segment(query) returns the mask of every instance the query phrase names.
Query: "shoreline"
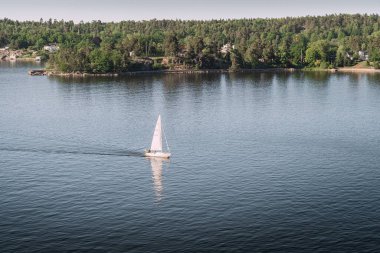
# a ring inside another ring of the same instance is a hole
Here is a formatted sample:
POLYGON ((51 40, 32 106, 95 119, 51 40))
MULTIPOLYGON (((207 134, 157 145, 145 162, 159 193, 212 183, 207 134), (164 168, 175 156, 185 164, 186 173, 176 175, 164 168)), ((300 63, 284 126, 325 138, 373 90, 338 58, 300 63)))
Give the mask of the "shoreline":
POLYGON ((34 57, 22 57, 18 58, 14 59, 16 60, 4 59, 0 61, 7 62, 15 63, 18 62, 34 62, 38 63, 40 61, 36 61, 36 58, 34 57))
POLYGON ((344 72, 348 73, 346 72, 359 73, 380 73, 380 69, 368 68, 356 68, 344 67, 342 68, 338 68, 338 72, 344 72))
POLYGON ((309 69, 283 68, 276 68, 254 69, 241 69, 237 70, 221 69, 211 69, 191 70, 193 69, 185 70, 162 70, 140 71, 136 71, 116 73, 90 73, 74 72, 66 73, 58 71, 49 70, 43 69, 34 70, 30 70, 27 72, 31 75, 44 75, 48 76, 71 77, 108 77, 131 76, 135 75, 158 74, 196 74, 219 73, 242 73, 275 72, 312 72, 349 73, 380 73, 380 69, 368 68, 362 68, 342 67, 344 68, 326 69, 320 69, 314 68, 309 69))
POLYGON ((116 73, 98 73, 100 74, 90 73, 73 72, 67 73, 48 70, 45 70, 45 75, 50 76, 73 77, 107 77, 130 76, 134 75, 155 74, 189 74, 220 73, 243 73, 248 72, 246 73, 253 72, 294 72, 298 70, 294 68, 269 68, 267 69, 242 69, 238 70, 220 69, 216 69, 186 70, 162 70, 140 71, 136 71, 116 73))
POLYGON ((368 68, 363 68, 345 67, 337 67, 339 68, 329 69, 320 69, 316 68, 304 69, 300 69, 300 71, 307 72, 323 72, 340 73, 338 72, 345 73, 380 73, 380 69, 368 68))

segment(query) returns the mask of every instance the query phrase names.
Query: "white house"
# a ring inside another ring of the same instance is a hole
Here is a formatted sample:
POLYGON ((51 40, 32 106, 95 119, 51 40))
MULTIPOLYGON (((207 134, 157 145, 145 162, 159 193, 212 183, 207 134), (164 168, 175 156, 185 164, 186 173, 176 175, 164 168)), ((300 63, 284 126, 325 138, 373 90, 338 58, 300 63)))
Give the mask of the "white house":
POLYGON ((363 61, 367 61, 369 60, 369 56, 367 52, 361 50, 361 51, 358 52, 359 58, 359 59, 363 61))
POLYGON ((46 45, 42 48, 46 51, 49 51, 51 53, 55 52, 59 50, 59 46, 55 44, 49 44, 51 45, 46 45))
POLYGON ((225 54, 229 52, 231 52, 232 49, 235 49, 235 46, 230 44, 231 43, 226 43, 228 44, 223 45, 220 50, 220 52, 225 54))

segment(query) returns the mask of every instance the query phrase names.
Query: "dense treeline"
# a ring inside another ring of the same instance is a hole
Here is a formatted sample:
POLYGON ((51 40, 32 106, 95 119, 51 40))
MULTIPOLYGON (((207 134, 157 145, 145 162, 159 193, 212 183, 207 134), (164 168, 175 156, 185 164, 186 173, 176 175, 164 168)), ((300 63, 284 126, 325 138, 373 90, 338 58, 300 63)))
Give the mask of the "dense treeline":
POLYGON ((316 17, 307 17, 268 19, 249 19, 198 21, 164 20, 110 22, 106 23, 99 21, 77 23, 53 20, 36 22, 28 21, 22 22, 6 19, 0 20, 0 48, 7 45, 14 49, 27 48, 39 50, 45 45, 51 43, 58 43, 60 47, 59 52, 50 55, 50 64, 55 68, 66 72, 77 71, 98 73, 111 72, 119 72, 139 69, 139 64, 144 65, 143 57, 152 57, 152 68, 161 68, 163 64, 168 67, 177 67, 205 69, 210 68, 233 68, 294 67, 318 67, 322 68, 346 66, 352 65, 363 58, 363 53, 368 55, 368 61, 377 66, 380 60, 380 15, 349 15, 343 14, 316 17), (225 53, 220 51, 221 47, 228 43, 234 46, 225 53), (170 61, 161 63, 156 60, 165 55, 170 61))

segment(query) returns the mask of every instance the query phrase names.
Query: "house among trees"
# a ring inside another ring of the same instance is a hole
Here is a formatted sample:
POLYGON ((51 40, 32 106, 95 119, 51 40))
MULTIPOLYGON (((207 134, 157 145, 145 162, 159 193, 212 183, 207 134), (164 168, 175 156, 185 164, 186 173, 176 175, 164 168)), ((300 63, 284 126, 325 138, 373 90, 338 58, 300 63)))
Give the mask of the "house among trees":
POLYGON ((358 52, 359 58, 360 60, 365 61, 369 61, 369 56, 367 52, 366 51, 362 51, 362 50, 358 52))
POLYGON ((46 51, 49 51, 51 53, 55 52, 59 50, 59 46, 55 44, 48 44, 50 45, 46 45, 42 48, 46 51))
POLYGON ((231 52, 232 49, 235 49, 235 46, 230 44, 231 43, 226 43, 228 44, 223 45, 220 50, 220 52, 225 54, 231 52))

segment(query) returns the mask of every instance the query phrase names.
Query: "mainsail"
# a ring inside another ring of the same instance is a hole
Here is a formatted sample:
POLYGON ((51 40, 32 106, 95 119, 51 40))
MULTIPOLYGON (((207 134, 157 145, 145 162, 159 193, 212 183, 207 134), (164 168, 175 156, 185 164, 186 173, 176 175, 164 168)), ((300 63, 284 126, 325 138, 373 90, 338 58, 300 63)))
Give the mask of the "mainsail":
POLYGON ((162 151, 162 131, 161 120, 161 116, 159 115, 154 132, 150 151, 162 151))

